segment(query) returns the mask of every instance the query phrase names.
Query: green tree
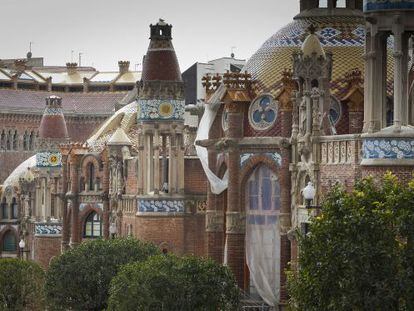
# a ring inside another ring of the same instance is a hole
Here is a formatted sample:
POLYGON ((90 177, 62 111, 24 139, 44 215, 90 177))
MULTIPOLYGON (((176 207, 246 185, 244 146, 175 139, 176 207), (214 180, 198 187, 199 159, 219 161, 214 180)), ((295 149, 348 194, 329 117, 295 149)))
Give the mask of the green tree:
POLYGON ((0 310, 44 310, 44 290, 45 274, 42 268, 37 264, 31 261, 24 261, 20 259, 0 259, 0 310))
POLYGON ((291 306, 293 310, 336 310, 414 310, 414 180, 407 185, 400 184, 394 175, 387 173, 380 185, 371 178, 364 179, 357 184, 354 191, 349 193, 338 186, 330 192, 322 206, 322 215, 311 219, 310 232, 307 236, 299 234, 299 259, 297 269, 289 273, 289 289, 291 297, 291 306))
POLYGON ((61 255, 53 260, 47 272, 46 279, 46 294, 50 310, 101 310, 105 309, 107 305, 108 293, 111 279, 115 276, 121 266, 128 263, 146 260, 148 257, 160 253, 157 247, 152 244, 141 242, 135 239, 130 238, 126 239, 98 240, 85 242, 61 255))
POLYGON ((238 310, 239 300, 239 290, 233 276, 228 268, 220 265, 210 259, 197 258, 192 256, 186 257, 178 257, 171 255, 160 255, 152 257, 145 262, 135 263, 124 266, 111 283, 109 303, 109 310, 123 311, 144 310, 192 311, 203 310, 238 310))

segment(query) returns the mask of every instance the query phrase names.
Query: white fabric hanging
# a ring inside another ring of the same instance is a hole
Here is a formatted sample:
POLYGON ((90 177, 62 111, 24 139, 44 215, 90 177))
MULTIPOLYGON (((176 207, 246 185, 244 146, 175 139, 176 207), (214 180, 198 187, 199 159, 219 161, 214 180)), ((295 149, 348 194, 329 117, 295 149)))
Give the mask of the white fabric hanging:
MULTIPOLYGON (((198 128, 196 139, 195 141, 205 140, 209 138, 209 132, 216 117, 219 108, 221 104, 221 99, 224 94, 226 89, 222 83, 207 104, 204 105, 205 109, 198 128)), ((217 176, 209 167, 208 158, 208 153, 207 148, 201 146, 195 145, 197 155, 201 162, 202 166, 210 184, 211 190, 213 194, 219 194, 226 190, 228 186, 228 171, 226 171, 222 179, 217 176)))

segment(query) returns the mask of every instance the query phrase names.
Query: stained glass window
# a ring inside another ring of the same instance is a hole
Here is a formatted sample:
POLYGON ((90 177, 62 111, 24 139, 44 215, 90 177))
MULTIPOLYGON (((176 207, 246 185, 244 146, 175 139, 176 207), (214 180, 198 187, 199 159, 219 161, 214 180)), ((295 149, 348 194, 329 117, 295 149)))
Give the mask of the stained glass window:
POLYGON ((97 238, 102 237, 102 223, 100 215, 95 212, 91 212, 87 218, 85 223, 84 230, 84 237, 89 238, 97 238))
POLYGON ((270 95, 265 95, 258 98, 250 105, 249 110, 249 120, 250 124, 254 129, 259 130, 266 130, 273 126, 276 120, 277 116, 278 108, 277 104, 270 95))

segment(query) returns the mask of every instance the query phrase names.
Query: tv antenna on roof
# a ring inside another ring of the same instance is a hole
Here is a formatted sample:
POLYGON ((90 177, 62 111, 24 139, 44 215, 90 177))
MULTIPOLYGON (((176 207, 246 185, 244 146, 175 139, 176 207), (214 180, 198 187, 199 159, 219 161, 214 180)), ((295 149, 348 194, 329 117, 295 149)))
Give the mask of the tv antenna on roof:
POLYGON ((30 41, 29 44, 29 52, 27 54, 27 59, 33 58, 32 57, 32 44, 35 42, 30 41))
POLYGON ((233 46, 231 48, 231 58, 234 58, 235 56, 234 51, 236 48, 237 47, 233 46))

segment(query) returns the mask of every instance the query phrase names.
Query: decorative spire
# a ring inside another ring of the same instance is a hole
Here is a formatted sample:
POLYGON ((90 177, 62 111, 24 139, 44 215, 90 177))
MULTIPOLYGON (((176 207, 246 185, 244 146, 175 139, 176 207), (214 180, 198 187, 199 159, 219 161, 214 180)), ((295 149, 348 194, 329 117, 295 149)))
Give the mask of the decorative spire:
POLYGON ((39 128, 39 138, 44 139, 49 139, 47 138, 56 139, 68 139, 68 133, 62 109, 62 98, 54 95, 50 95, 46 100, 46 107, 43 114, 39 128))

